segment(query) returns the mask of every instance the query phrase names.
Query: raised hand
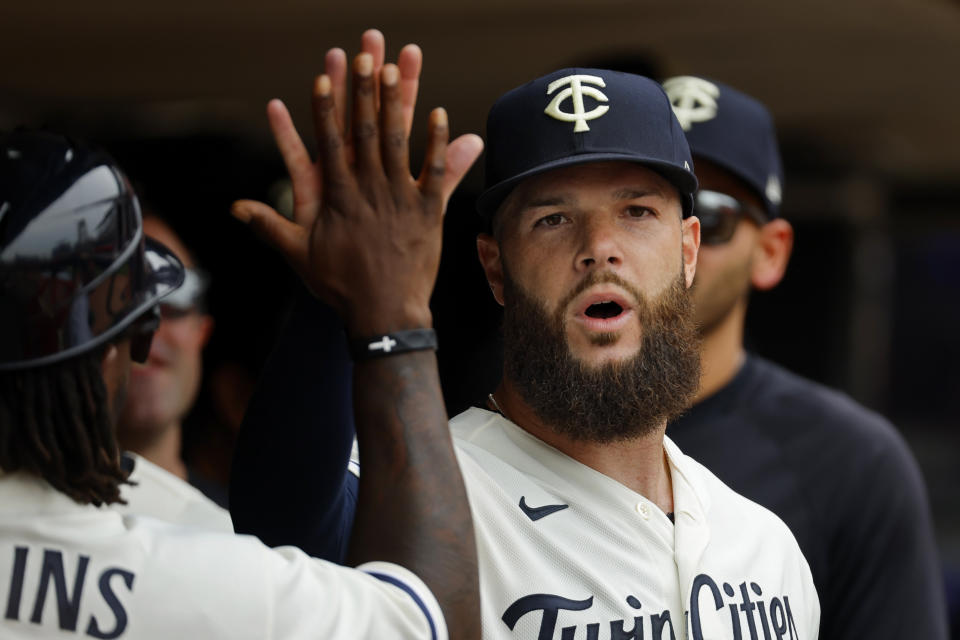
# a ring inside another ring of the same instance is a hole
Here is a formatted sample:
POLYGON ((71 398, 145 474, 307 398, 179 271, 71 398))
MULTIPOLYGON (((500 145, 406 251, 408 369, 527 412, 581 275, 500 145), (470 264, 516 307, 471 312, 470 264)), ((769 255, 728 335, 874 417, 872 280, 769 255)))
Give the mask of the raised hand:
MULTIPOLYGON (((294 185, 295 215, 291 222, 263 203, 244 201, 235 202, 232 212, 280 250, 316 295, 335 308, 356 340, 433 325, 428 304, 439 266, 443 213, 448 197, 483 149, 479 137, 467 134, 448 144, 447 113, 439 108, 429 115, 425 161, 417 179, 410 174, 408 142, 421 67, 420 49, 411 45, 401 51, 397 64, 383 64, 383 40, 379 32, 366 32, 362 52, 354 59, 351 124, 345 128, 347 70, 345 54, 335 48, 326 55, 326 72, 314 82, 313 101, 318 157, 313 164, 284 106, 277 100, 268 105, 268 118, 294 185)), ((480 637, 476 548, 469 505, 454 453, 434 355, 430 350, 399 351, 356 360, 352 368, 355 427, 363 465, 348 560, 353 564, 376 560, 392 562, 410 569, 428 585, 441 605, 451 638, 472 640, 480 637), (390 535, 384 535, 383 522, 390 522, 390 535)))
MULTIPOLYGON (((325 74, 317 79, 313 91, 314 115, 319 152, 318 161, 313 164, 283 102, 272 100, 267 107, 268 120, 292 181, 294 196, 294 216, 291 222, 263 203, 247 200, 236 201, 232 211, 237 218, 248 223, 261 237, 279 250, 314 293, 338 309, 347 322, 351 317, 342 286, 335 288, 318 278, 316 259, 324 244, 316 241, 318 222, 325 205, 330 212, 343 208, 341 202, 330 208, 323 191, 330 188, 328 157, 343 161, 337 183, 343 186, 343 176, 349 174, 368 199, 368 204, 380 206, 386 183, 391 185, 389 191, 398 197, 409 198, 399 184, 405 181, 424 197, 426 188, 435 186, 427 171, 415 182, 407 169, 407 139, 412 123, 422 61, 419 47, 409 44, 401 50, 396 64, 381 68, 384 56, 384 40, 379 31, 369 30, 362 37, 363 73, 355 66, 354 115, 350 133, 345 131, 346 85, 346 54, 340 49, 330 49, 325 58, 325 74), (377 131, 378 91, 382 93, 383 108, 380 114, 380 126, 385 128, 388 114, 390 130, 377 131), (341 152, 330 155, 324 151, 324 144, 330 151, 340 147, 341 152), (381 140, 384 144, 370 145, 372 139, 381 140), (359 122, 361 116, 367 118, 361 127, 359 122), (403 166, 402 176, 395 171, 403 166), (363 158, 357 154, 364 148, 363 158)), ((437 170, 442 167, 438 188, 441 214, 454 189, 482 150, 482 143, 476 135, 464 135, 450 143, 436 144, 438 127, 446 129, 445 114, 431 114, 427 165, 437 170), (429 156, 437 147, 443 150, 439 158, 429 156)), ((408 301, 410 307, 418 305, 419 301, 408 301)))

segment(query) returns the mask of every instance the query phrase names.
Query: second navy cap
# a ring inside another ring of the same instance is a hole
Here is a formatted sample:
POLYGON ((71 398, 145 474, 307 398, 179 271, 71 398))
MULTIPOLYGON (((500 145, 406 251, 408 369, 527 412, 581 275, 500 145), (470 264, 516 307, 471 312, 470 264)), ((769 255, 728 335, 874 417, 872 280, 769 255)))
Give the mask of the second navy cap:
POLYGON ((663 85, 679 121, 685 132, 693 155, 711 161, 740 178, 762 199, 770 218, 778 215, 782 197, 783 170, 772 116, 764 105, 755 99, 724 84, 693 76, 678 76, 664 81, 663 85))

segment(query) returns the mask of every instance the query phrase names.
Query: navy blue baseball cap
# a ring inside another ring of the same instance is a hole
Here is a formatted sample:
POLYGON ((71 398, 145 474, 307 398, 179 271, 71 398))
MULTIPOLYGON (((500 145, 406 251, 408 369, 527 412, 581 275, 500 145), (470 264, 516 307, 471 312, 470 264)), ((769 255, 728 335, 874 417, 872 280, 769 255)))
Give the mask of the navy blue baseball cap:
POLYGON ((500 98, 492 107, 487 119, 486 186, 476 203, 479 213, 489 220, 516 185, 524 179, 561 167, 601 161, 623 161, 639 163, 660 174, 679 190, 684 216, 691 215, 697 184, 688 143, 663 89, 654 81, 638 75, 597 69, 570 68, 554 72, 512 90, 500 98))
POLYGON ((724 84, 693 76, 678 76, 664 81, 663 85, 679 121, 686 134, 692 154, 710 161, 740 178, 763 199, 767 214, 772 218, 778 216, 782 198, 783 170, 772 116, 762 103, 724 84))

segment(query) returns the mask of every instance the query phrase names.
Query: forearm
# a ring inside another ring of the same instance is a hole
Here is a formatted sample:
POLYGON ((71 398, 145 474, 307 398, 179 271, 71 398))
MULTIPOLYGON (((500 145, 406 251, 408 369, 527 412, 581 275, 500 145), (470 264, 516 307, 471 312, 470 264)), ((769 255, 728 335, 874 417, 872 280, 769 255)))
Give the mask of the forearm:
POLYGON ((465 488, 454 455, 433 352, 419 351, 356 363, 354 371, 356 424, 362 467, 359 504, 350 545, 349 560, 352 565, 371 560, 388 560, 413 570, 431 588, 443 608, 452 637, 479 638, 479 597, 476 576, 476 548, 465 488))

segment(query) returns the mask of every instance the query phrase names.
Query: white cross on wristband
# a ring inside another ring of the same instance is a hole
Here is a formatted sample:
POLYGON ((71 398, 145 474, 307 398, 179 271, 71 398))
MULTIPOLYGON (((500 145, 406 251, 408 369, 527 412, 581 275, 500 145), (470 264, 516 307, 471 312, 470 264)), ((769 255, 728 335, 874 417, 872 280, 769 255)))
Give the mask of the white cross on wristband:
POLYGON ((436 335, 434 330, 430 328, 417 329, 401 331, 360 339, 350 340, 349 345, 352 357, 356 361, 382 357, 420 350, 436 350, 438 346, 436 335))

